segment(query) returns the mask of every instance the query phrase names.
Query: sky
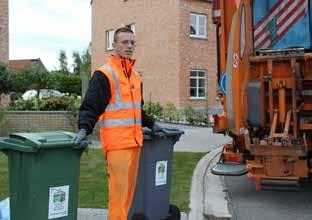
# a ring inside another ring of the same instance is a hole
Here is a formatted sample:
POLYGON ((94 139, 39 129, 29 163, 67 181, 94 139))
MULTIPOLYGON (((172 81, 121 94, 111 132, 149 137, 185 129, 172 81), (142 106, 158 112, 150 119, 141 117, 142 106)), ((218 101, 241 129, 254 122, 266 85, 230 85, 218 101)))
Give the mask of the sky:
POLYGON ((88 45, 91 40, 91 11, 90 0, 9 0, 9 53, 10 59, 27 59, 40 58, 48 70, 56 70, 59 66, 58 57, 60 50, 65 50, 68 58, 69 68, 72 68, 72 55, 73 51, 81 52, 87 49, 88 45))

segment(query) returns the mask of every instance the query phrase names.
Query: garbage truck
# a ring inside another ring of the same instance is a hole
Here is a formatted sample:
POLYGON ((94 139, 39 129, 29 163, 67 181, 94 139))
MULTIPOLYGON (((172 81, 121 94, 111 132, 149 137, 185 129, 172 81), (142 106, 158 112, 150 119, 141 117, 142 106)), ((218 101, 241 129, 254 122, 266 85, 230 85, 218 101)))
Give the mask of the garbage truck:
POLYGON ((257 190, 266 189, 281 189, 290 190, 299 188, 301 179, 308 178, 311 173, 312 153, 312 14, 312 0, 213 0, 212 18, 216 28, 218 67, 218 77, 220 88, 217 98, 222 110, 214 115, 214 125, 213 129, 215 133, 222 133, 231 137, 232 141, 224 146, 218 163, 211 169, 212 173, 219 175, 245 175, 255 180, 255 186, 257 190))

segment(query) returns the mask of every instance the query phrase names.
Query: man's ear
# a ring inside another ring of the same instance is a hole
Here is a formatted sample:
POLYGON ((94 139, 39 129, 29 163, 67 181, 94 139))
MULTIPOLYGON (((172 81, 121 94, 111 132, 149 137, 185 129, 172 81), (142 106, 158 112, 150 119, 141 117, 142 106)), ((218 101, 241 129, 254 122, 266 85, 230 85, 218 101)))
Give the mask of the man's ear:
POLYGON ((112 44, 114 50, 116 47, 116 43, 114 42, 112 44))

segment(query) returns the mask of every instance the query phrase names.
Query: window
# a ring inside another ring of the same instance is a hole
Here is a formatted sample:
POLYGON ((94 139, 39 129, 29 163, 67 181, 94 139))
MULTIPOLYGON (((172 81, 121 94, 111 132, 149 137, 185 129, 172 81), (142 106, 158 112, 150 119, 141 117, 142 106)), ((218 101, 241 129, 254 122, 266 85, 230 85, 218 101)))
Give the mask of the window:
POLYGON ((135 35, 135 24, 133 23, 129 25, 129 27, 134 33, 135 35))
POLYGON ((106 48, 107 50, 111 50, 113 49, 113 45, 111 44, 113 44, 114 36, 114 30, 110 30, 106 32, 106 44, 107 42, 106 48))
POLYGON ((206 74, 204 70, 191 70, 190 73, 190 98, 206 98, 206 74))
POLYGON ((201 14, 191 13, 190 16, 190 36, 196 38, 201 38, 205 39, 206 37, 206 15, 201 14))

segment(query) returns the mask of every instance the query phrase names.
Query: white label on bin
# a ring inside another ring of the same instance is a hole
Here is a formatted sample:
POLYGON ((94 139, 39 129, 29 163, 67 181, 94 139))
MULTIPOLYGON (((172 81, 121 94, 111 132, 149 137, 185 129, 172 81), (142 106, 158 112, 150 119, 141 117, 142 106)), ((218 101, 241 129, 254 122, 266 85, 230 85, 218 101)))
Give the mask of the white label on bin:
POLYGON ((156 167, 155 184, 156 186, 165 185, 167 182, 167 161, 157 161, 156 163, 156 167))
POLYGON ((53 187, 49 189, 49 208, 48 219, 53 219, 68 216, 68 211, 69 191, 69 186, 62 186, 58 187, 53 187))

